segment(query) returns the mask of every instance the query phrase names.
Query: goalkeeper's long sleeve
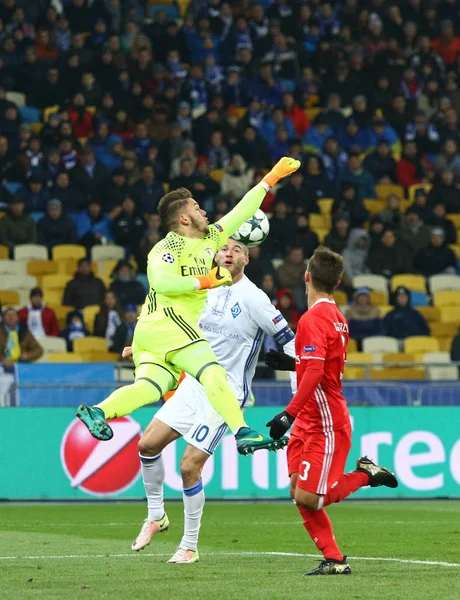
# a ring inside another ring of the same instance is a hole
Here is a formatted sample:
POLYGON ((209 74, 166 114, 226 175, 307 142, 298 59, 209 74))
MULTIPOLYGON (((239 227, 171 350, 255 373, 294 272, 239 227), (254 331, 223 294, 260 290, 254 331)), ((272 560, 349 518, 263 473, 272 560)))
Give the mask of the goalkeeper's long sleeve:
POLYGON ((186 277, 168 272, 167 268, 164 269, 156 267, 151 273, 151 279, 150 283, 157 293, 172 295, 179 295, 197 290, 197 279, 194 277, 186 277))
POLYGON ((247 192, 237 205, 217 223, 223 230, 227 239, 232 236, 246 220, 253 216, 260 207, 268 191, 268 186, 267 186, 261 182, 247 192))

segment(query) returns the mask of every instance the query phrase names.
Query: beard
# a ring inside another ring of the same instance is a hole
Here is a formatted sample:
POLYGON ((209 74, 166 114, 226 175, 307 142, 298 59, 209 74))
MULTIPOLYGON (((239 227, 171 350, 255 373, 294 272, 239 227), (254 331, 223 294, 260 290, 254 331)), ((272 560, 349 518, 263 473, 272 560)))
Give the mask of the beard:
POLYGON ((203 233, 203 236, 209 233, 209 224, 204 221, 204 217, 203 219, 199 219, 194 216, 189 216, 192 225, 195 229, 201 233, 203 233))

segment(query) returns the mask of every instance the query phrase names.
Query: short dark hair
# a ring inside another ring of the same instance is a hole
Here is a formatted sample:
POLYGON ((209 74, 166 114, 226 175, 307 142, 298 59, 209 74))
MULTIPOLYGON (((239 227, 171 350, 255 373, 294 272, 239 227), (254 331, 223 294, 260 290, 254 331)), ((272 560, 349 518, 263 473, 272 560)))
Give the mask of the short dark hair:
POLYGON ((192 193, 187 189, 182 187, 172 191, 163 196, 160 201, 158 206, 158 210, 163 226, 169 231, 171 231, 175 225, 179 214, 185 207, 189 198, 192 198, 192 193))
POLYGON ((340 282, 344 271, 344 262, 342 256, 335 252, 324 246, 320 246, 315 251, 308 264, 308 270, 311 276, 312 283, 315 289, 319 291, 331 294, 340 282))

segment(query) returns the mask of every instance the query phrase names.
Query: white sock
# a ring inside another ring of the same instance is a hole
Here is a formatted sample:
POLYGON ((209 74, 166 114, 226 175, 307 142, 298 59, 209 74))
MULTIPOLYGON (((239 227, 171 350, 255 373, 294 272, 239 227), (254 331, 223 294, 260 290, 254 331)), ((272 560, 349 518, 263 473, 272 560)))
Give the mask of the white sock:
POLYGON ((164 506, 164 497, 163 488, 165 476, 164 462, 161 453, 154 457, 145 457, 140 455, 142 470, 142 476, 147 499, 148 509, 148 519, 151 521, 158 521, 165 515, 164 506))
POLYGON ((179 546, 195 551, 197 550, 198 538, 205 501, 205 496, 201 478, 198 483, 188 488, 184 488, 183 492, 184 514, 184 534, 179 546))

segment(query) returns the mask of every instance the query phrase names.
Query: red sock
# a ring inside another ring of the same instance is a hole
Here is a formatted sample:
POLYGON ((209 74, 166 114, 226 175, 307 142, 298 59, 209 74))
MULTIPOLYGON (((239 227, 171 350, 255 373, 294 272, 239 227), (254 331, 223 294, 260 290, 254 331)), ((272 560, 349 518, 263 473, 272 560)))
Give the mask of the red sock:
POLYGON ((334 559, 339 561, 343 561, 343 556, 338 548, 333 531, 331 522, 325 510, 310 511, 298 506, 298 510, 302 516, 304 526, 317 547, 323 554, 325 559, 334 559))
POLYGON ((366 473, 353 471, 342 475, 336 483, 331 486, 327 494, 323 498, 323 502, 322 506, 325 507, 333 503, 340 502, 360 488, 369 484, 369 477, 366 473))

